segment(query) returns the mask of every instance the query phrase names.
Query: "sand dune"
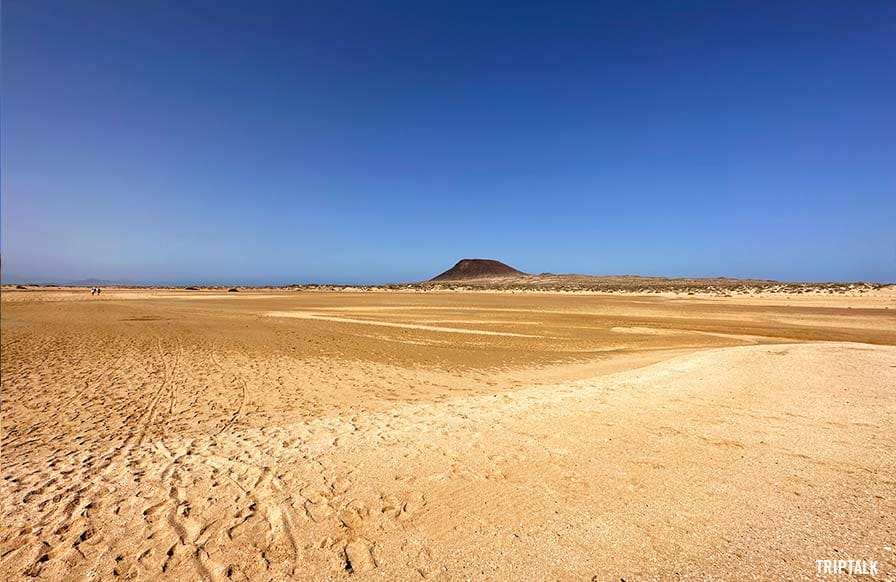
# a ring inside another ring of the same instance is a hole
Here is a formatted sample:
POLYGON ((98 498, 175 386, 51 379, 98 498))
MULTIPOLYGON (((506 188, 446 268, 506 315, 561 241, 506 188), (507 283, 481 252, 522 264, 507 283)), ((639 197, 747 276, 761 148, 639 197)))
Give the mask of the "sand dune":
POLYGON ((7 579, 168 579, 172 580, 403 579, 803 579, 815 577, 815 560, 841 556, 878 560, 882 580, 896 576, 893 542, 896 528, 896 312, 887 305, 849 309, 849 299, 832 299, 826 307, 764 306, 733 300, 725 302, 493 295, 240 294, 241 298, 193 301, 120 292, 95 301, 73 296, 62 302, 3 300, 2 523, 0 577, 7 579), (268 317, 269 312, 312 313, 314 318, 268 317), (365 319, 342 315, 363 310, 365 319))

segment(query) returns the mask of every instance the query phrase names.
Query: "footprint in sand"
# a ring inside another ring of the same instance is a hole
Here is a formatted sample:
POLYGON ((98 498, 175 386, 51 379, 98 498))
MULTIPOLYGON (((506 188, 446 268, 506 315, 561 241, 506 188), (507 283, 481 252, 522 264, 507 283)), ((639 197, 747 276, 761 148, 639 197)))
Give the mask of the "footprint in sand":
POLYGON ((358 530, 363 526, 364 522, 370 515, 370 511, 366 504, 358 500, 351 500, 339 513, 339 518, 344 525, 351 529, 358 530))
POLYGON ((363 538, 358 538, 348 543, 345 548, 346 569, 352 573, 362 573, 371 571, 377 567, 373 554, 374 547, 369 541, 363 538))

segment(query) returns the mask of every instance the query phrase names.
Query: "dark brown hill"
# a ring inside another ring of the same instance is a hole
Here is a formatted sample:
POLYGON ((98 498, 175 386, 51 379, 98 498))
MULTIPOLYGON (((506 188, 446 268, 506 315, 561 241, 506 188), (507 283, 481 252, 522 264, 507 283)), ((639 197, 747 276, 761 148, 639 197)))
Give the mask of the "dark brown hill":
POLYGON ((485 259, 462 259, 450 269, 431 279, 430 281, 465 281, 470 280, 522 276, 526 274, 505 264, 497 260, 485 259))

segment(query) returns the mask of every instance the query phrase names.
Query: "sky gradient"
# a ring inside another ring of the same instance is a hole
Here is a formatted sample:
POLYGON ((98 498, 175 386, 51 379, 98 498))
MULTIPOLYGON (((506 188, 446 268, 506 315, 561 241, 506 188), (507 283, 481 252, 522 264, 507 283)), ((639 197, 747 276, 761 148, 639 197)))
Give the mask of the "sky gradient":
POLYGON ((2 229, 0 233, 4 282, 59 282, 93 277, 156 284, 284 284, 296 282, 376 283, 421 280, 441 272, 463 257, 496 258, 524 271, 896 282, 896 3, 892 2, 506 2, 68 2, 5 0, 2 6, 2 229))

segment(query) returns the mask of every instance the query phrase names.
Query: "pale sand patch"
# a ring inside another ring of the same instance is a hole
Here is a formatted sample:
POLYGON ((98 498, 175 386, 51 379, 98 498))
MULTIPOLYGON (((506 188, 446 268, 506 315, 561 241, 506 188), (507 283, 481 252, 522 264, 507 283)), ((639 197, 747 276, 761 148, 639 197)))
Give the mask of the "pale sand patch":
POLYGON ((643 327, 614 327, 609 330, 614 333, 638 335, 671 336, 676 336, 699 335, 710 337, 715 337, 738 340, 748 344, 770 343, 771 339, 765 336, 745 334, 739 334, 693 330, 678 330, 643 327))
POLYGON ((536 335, 507 332, 438 326, 361 319, 333 316, 326 316, 311 312, 297 311, 270 311, 263 314, 268 317, 274 317, 308 319, 341 323, 347 323, 410 329, 439 332, 511 337, 532 338, 538 338, 543 336, 536 335))
POLYGON ((485 324, 508 325, 541 325, 541 322, 533 321, 503 320, 488 320, 484 319, 480 320, 474 319, 425 319, 421 320, 415 320, 422 324, 445 323, 470 324, 485 324))
POLYGON ((610 332, 617 333, 645 335, 680 335, 689 332, 680 330, 673 330, 645 327, 617 327, 610 328, 610 332))

